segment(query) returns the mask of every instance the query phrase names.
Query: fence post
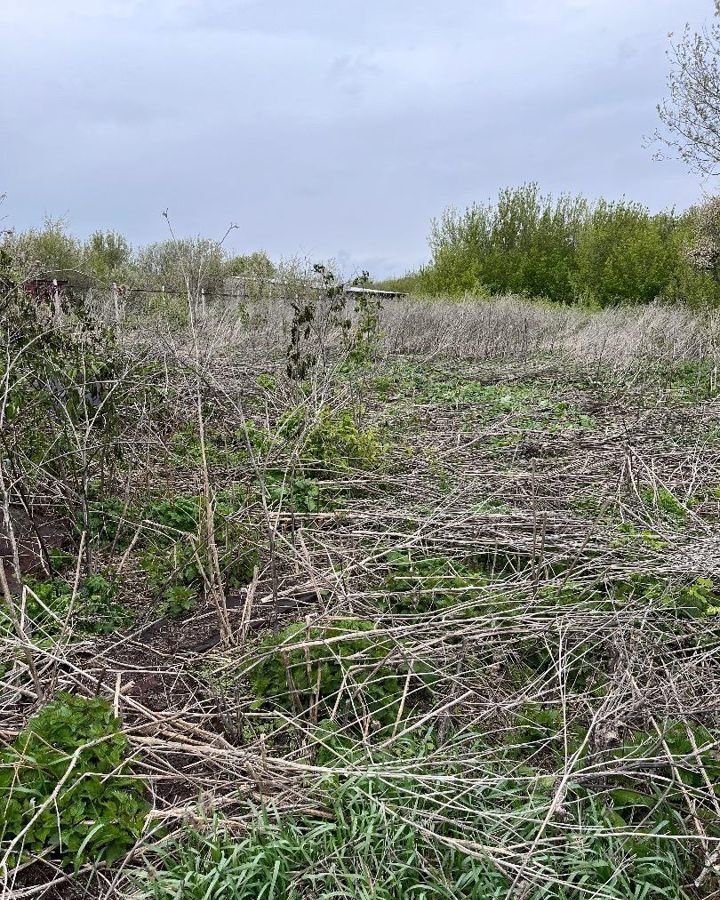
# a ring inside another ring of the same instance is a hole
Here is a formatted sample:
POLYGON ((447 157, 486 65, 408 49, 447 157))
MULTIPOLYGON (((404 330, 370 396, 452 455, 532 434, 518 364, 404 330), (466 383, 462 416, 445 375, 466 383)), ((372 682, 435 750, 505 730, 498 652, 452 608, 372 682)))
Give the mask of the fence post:
POLYGON ((60 323, 62 315, 62 311, 60 299, 60 293, 58 283, 58 281, 55 277, 52 282, 53 290, 53 295, 54 317, 56 324, 60 323))
POLYGON ((119 296, 119 291, 117 283, 113 281, 112 286, 112 293, 114 310, 115 316, 115 320, 116 324, 119 324, 121 319, 120 301, 119 296))

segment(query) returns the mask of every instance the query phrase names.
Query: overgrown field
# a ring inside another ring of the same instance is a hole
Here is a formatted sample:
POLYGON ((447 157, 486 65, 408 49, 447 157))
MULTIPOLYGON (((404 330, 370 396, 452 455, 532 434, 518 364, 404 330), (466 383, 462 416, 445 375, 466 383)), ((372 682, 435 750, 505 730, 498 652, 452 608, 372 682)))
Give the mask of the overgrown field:
POLYGON ((349 315, 327 281, 320 297, 221 311, 136 311, 109 327, 98 310, 71 303, 58 317, 19 294, 7 298, 2 398, 3 612, 0 616, 0 860, 4 897, 130 897, 140 900, 255 898, 478 898, 701 898, 720 891, 720 440, 717 318, 660 307, 592 315, 507 300, 484 303, 395 303, 384 311, 366 302, 349 315))

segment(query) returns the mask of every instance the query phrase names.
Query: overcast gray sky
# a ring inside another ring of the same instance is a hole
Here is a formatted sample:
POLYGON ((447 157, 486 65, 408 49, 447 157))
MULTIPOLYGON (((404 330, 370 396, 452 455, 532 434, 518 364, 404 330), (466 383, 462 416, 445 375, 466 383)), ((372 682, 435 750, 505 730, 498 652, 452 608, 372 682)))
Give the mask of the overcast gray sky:
POLYGON ((712 0, 293 0, 0 0, 0 193, 6 192, 5 221, 19 228, 40 223, 45 214, 67 216, 72 230, 82 237, 97 227, 113 227, 138 244, 167 237, 162 211, 167 207, 178 232, 220 237, 229 222, 238 223, 230 244, 241 253, 263 247, 273 256, 336 257, 347 267, 369 268, 374 276, 401 273, 426 259, 429 221, 448 205, 462 206, 494 196, 499 188, 536 179, 544 190, 640 200, 654 209, 688 206, 703 187, 677 163, 654 161, 642 138, 655 128, 655 106, 665 90, 667 33, 711 18, 712 0))

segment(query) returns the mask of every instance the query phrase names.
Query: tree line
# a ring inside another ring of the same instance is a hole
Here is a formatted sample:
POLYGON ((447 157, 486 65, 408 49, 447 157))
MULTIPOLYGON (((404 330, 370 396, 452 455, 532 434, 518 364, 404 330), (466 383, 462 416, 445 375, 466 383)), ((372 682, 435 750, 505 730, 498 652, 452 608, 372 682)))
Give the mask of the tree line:
MULTIPOLYGON (((473 205, 461 212, 451 207, 431 226, 429 263, 416 272, 380 283, 387 288, 434 294, 521 294, 564 303, 581 303, 599 306, 647 302, 657 299, 684 301, 694 305, 720 304, 720 198, 711 198, 683 213, 672 210, 654 215, 642 204, 624 200, 590 202, 583 197, 565 194, 556 199, 542 194, 535 183, 501 191, 496 201, 473 205)), ((706 178, 720 176, 720 0, 715 0, 715 16, 710 25, 697 32, 688 24, 677 40, 671 37, 666 98, 657 106, 660 124, 654 136, 658 158, 675 157, 706 178)))
POLYGON ((431 294, 519 294, 563 303, 597 306, 649 302, 656 299, 681 300, 696 305, 720 302, 720 201, 710 200, 685 212, 670 211, 653 214, 643 205, 625 200, 591 202, 581 196, 565 194, 556 198, 542 193, 536 183, 502 190, 496 201, 473 205, 463 211, 451 208, 432 223, 429 242, 431 254, 429 264, 403 278, 385 282, 385 286, 431 294))
POLYGON ((51 277, 65 278, 71 281, 80 277, 101 286, 113 283, 135 287, 175 291, 210 289, 225 277, 242 275, 257 278, 269 278, 276 275, 277 267, 263 250, 243 255, 234 255, 227 251, 220 242, 205 238, 174 238, 134 248, 126 237, 114 230, 97 230, 85 240, 72 236, 63 219, 46 219, 42 227, 18 231, 6 231, 0 240, 0 282, 15 283, 51 277))
MULTIPOLYGON (((381 285, 414 293, 458 295, 517 294, 567 304, 598 306, 651 302, 657 298, 699 305, 720 304, 720 199, 711 199, 683 213, 672 211, 654 214, 640 204, 627 201, 592 201, 566 193, 556 198, 542 193, 536 183, 502 190, 496 201, 473 205, 462 211, 451 208, 431 224, 429 263, 418 271, 381 285)), ((98 285, 123 284, 127 286, 175 291, 214 289, 226 276, 243 275, 252 278, 273 278, 283 269, 262 251, 234 256, 218 242, 203 238, 176 238, 134 248, 121 233, 98 230, 84 241, 70 235, 63 220, 47 220, 42 227, 5 233, 0 241, 0 280, 13 283, 44 277, 88 277, 98 285)))

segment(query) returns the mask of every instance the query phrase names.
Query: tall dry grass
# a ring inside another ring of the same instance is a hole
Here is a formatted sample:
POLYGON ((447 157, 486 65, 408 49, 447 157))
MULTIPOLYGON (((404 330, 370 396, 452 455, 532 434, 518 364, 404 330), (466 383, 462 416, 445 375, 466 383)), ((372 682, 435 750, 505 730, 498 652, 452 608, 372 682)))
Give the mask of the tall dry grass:
POLYGON ((717 362, 720 339, 720 311, 714 310, 702 312, 675 305, 655 304, 633 307, 622 307, 598 311, 532 302, 513 296, 484 299, 469 296, 461 300, 442 298, 394 299, 386 303, 382 318, 383 344, 387 352, 409 354, 439 354, 481 360, 493 358, 526 357, 536 354, 562 352, 578 363, 625 365, 651 358, 672 364, 703 359, 717 362))

